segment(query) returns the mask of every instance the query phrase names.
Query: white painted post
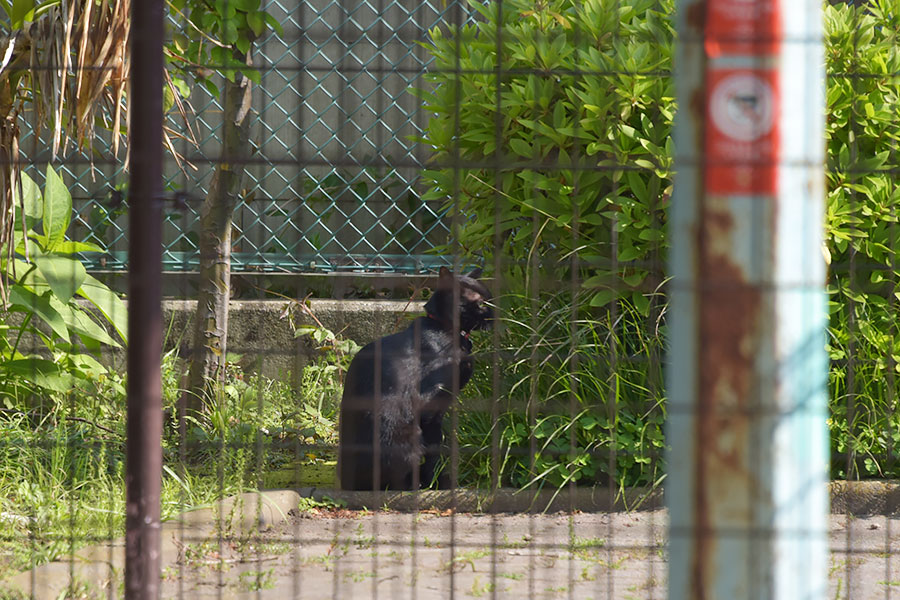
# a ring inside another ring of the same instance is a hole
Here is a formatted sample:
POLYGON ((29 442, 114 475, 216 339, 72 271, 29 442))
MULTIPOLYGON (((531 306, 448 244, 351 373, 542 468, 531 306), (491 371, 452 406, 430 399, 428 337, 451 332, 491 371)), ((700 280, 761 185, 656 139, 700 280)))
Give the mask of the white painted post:
POLYGON ((825 598, 828 446, 826 425, 825 268, 822 252, 824 187, 824 64, 821 0, 680 0, 677 13, 678 46, 675 70, 679 110, 675 127, 676 177, 669 228, 672 237, 670 303, 669 405, 667 503, 671 512, 669 597, 673 600, 807 600, 825 598))

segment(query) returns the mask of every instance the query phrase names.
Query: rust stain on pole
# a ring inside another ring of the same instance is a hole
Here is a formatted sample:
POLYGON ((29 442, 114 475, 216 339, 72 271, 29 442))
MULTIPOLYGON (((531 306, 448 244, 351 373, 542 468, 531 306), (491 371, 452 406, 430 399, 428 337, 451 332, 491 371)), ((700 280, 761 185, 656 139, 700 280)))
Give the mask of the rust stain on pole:
POLYGON ((701 208, 697 247, 700 278, 698 299, 699 339, 695 461, 697 471, 694 503, 695 543, 692 559, 692 575, 699 600, 705 600, 707 590, 715 589, 716 571, 723 566, 718 564, 711 501, 728 503, 730 494, 742 495, 734 504, 739 507, 746 501, 746 490, 754 488, 750 480, 739 486, 732 485, 736 477, 752 478, 746 464, 751 422, 747 404, 751 394, 755 370, 754 363, 759 344, 757 329, 760 323, 761 290, 749 281, 741 266, 729 257, 729 249, 733 247, 734 217, 725 206, 716 206, 722 199, 706 198, 701 208))
POLYGON ((828 452, 825 423, 826 385, 824 266, 820 256, 824 207, 823 164, 824 101, 821 4, 812 0, 683 0, 677 4, 676 93, 681 107, 674 126, 676 183, 669 219, 671 268, 668 437, 670 444, 666 497, 670 512, 669 596, 674 600, 815 600, 824 597, 827 561, 826 530, 828 452))

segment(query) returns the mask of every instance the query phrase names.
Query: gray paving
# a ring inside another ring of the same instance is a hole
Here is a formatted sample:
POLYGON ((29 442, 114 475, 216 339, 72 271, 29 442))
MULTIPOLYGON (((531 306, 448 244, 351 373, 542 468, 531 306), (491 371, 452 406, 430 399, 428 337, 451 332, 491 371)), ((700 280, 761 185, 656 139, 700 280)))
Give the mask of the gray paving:
MULTIPOLYGON (((164 525, 162 598, 300 598, 304 599, 383 598, 397 599, 494 598, 662 599, 666 597, 666 511, 662 509, 630 513, 474 514, 436 510, 414 513, 338 509, 301 512, 292 509, 298 496, 286 492, 269 494, 261 509, 252 494, 164 525)), ((827 598, 875 599, 900 598, 900 518, 881 516, 858 518, 833 514, 830 527, 831 565, 827 598)), ((53 563, 6 580, 7 589, 19 588, 28 597, 56 599, 75 576, 76 585, 68 598, 120 598, 122 546, 120 542, 79 551, 75 561, 53 563)))

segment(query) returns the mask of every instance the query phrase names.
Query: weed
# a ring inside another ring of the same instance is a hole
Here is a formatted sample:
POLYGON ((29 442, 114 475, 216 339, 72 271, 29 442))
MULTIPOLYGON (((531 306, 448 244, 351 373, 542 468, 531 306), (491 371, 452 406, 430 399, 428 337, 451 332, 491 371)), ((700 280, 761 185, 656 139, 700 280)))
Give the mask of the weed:
POLYGON ((494 583, 490 581, 484 584, 480 584, 480 577, 476 576, 470 589, 468 594, 475 597, 480 597, 494 592, 496 588, 494 583))
POLYGON ((273 589, 275 585, 274 568, 270 568, 262 571, 252 570, 243 572, 238 576, 239 582, 239 588, 243 591, 252 592, 267 589, 273 589))
POLYGON ((564 585, 560 585, 562 586, 553 587, 549 587, 545 588, 545 591, 553 593, 559 593, 568 591, 568 586, 564 585))
POLYGON ((504 533, 503 540, 498 546, 499 548, 508 549, 519 549, 527 547, 530 544, 531 538, 526 534, 522 536, 521 540, 514 542, 509 540, 508 534, 504 533))
POLYGON ((357 548, 360 549, 365 549, 369 548, 373 546, 375 542, 375 536, 363 536, 364 528, 363 523, 359 523, 356 529, 356 539, 354 540, 357 548))
POLYGON ((353 581, 358 583, 363 581, 369 578, 373 578, 376 574, 371 571, 351 571, 344 574, 345 579, 353 581))
POLYGON ((475 560, 491 555, 491 549, 475 549, 458 554, 449 561, 443 566, 443 570, 449 571, 458 568, 461 570, 467 565, 471 566, 473 573, 475 570, 475 560))

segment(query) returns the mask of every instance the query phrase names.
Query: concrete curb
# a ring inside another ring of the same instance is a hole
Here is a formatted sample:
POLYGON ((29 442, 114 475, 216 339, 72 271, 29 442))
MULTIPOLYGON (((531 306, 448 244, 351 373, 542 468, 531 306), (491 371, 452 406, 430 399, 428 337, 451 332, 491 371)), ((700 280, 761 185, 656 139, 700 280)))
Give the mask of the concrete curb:
MULTIPOLYGON (((502 488, 493 493, 480 490, 425 490, 418 492, 366 492, 307 487, 296 490, 301 496, 313 498, 318 501, 331 500, 340 502, 350 509, 375 509, 386 508, 399 511, 434 510, 446 510, 454 507, 458 512, 502 512, 535 513, 575 510, 585 512, 599 512, 658 509, 664 507, 664 494, 661 488, 630 488, 621 493, 617 490, 603 487, 566 489, 558 493, 552 490, 530 491, 502 488)), ((832 514, 851 514, 857 516, 883 515, 892 516, 900 514, 900 481, 835 481, 829 483, 832 514)))
POLYGON ((633 488, 625 490, 623 494, 617 494, 617 490, 603 487, 536 491, 501 488, 496 491, 462 489, 452 490, 424 490, 416 492, 395 492, 348 491, 336 489, 307 487, 296 490, 301 496, 310 497, 318 501, 336 500, 347 508, 376 510, 384 508, 404 512, 413 512, 419 510, 433 510, 444 511, 452 508, 459 512, 516 513, 537 513, 567 511, 600 512, 655 509, 663 506, 663 489, 633 488))
POLYGON ((849 514, 857 516, 882 515, 889 516, 897 516, 900 512, 900 481, 831 481, 830 486, 831 510, 832 514, 849 514))

